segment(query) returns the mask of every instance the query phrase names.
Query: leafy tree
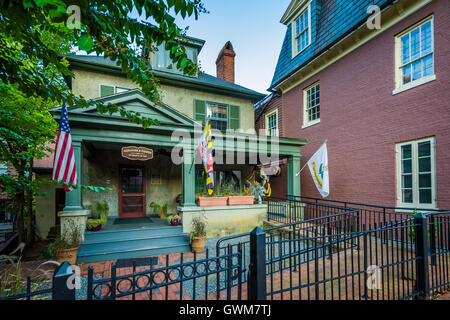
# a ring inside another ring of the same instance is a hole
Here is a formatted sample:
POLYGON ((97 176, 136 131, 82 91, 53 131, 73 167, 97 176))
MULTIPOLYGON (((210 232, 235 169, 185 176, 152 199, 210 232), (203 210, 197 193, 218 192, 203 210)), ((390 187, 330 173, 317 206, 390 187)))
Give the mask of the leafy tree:
POLYGON ((178 67, 189 74, 195 73, 197 69, 196 65, 188 59, 184 47, 178 42, 183 33, 170 13, 180 14, 183 18, 193 15, 198 18, 199 13, 206 12, 200 0, 130 0, 110 1, 80 0, 75 2, 71 0, 5 0, 0 8, 0 81, 17 84, 18 88, 28 96, 36 96, 59 103, 65 102, 69 105, 77 105, 84 107, 95 104, 100 113, 113 113, 119 111, 121 115, 136 123, 140 124, 145 128, 151 125, 159 125, 157 121, 113 105, 105 105, 99 102, 95 103, 73 95, 67 88, 63 88, 47 78, 45 74, 28 61, 40 60, 44 68, 51 67, 64 76, 74 76, 57 49, 48 44, 41 36, 41 31, 45 30, 48 34, 70 33, 67 38, 72 44, 89 53, 103 54, 118 64, 126 75, 141 87, 144 93, 151 99, 155 101, 159 100, 157 80, 148 66, 147 52, 164 42, 171 58, 178 67), (134 7, 146 22, 151 19, 152 23, 144 22, 128 17, 134 7), (79 10, 80 24, 79 28, 68 22, 77 21, 72 14, 79 10), (67 30, 62 31, 58 24, 67 24, 67 30), (74 7, 75 11, 67 11, 74 7))
MULTIPOLYGON (((20 241, 26 241, 29 245, 32 240, 32 229, 27 227, 27 234, 24 228, 25 216, 27 226, 31 226, 34 195, 42 183, 56 183, 32 175, 33 159, 41 158, 51 151, 47 147, 56 135, 57 125, 47 110, 62 103, 84 107, 95 105, 100 113, 113 113, 118 111, 130 121, 140 124, 145 128, 151 125, 160 125, 157 121, 126 110, 122 107, 89 101, 82 97, 75 97, 66 85, 63 77, 74 76, 64 56, 75 46, 90 53, 102 54, 116 62, 127 76, 140 86, 149 98, 155 101, 159 100, 157 80, 148 66, 147 53, 163 42, 176 66, 189 74, 195 73, 197 68, 193 62, 188 59, 184 48, 178 40, 183 37, 183 32, 176 24, 171 11, 184 17, 194 15, 197 19, 200 12, 206 12, 200 0, 131 0, 109 1, 80 0, 75 3, 80 15, 80 26, 73 28, 73 11, 69 10, 75 2, 71 0, 4 0, 0 6, 0 161, 13 165, 14 174, 0 176, 0 193, 5 191, 13 196, 16 207, 18 228, 20 241), (152 19, 152 23, 142 22, 130 18, 129 14, 135 8, 147 21, 152 19)), ((107 188, 87 186, 77 186, 94 191, 106 190, 107 188)))
POLYGON ((9 174, 0 175, 0 191, 7 192, 14 202, 14 208, 17 215, 17 225, 20 241, 31 245, 33 236, 31 227, 32 223, 33 200, 39 186, 44 181, 39 178, 34 178, 32 173, 33 159, 40 159, 53 150, 47 146, 55 137, 57 130, 57 125, 48 111, 49 105, 40 97, 27 97, 13 85, 0 84, 0 161, 11 165, 13 171, 9 174), (25 212, 27 219, 27 233, 25 233, 24 222, 25 212))

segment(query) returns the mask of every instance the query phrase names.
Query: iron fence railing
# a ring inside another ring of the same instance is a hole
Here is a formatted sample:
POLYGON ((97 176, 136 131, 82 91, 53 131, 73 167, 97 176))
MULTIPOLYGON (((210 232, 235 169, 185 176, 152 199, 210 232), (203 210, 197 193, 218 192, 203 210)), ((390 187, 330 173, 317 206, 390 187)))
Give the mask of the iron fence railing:
POLYGON ((18 275, 14 275, 13 279, 0 279, 0 301, 13 300, 75 300, 75 283, 69 279, 74 279, 75 271, 71 265, 67 262, 63 262, 55 271, 50 281, 35 281, 28 275, 24 281, 17 278, 18 275), (74 288, 68 288, 69 283, 74 283, 74 288), (23 290, 19 289, 23 286, 23 290), (14 291, 18 291, 22 291, 17 293, 14 291))
POLYGON ((427 234, 429 246, 429 257, 430 295, 432 296, 450 290, 450 212, 445 212, 443 213, 431 213, 427 215, 428 230, 427 234))
MULTIPOLYGON (((292 234, 298 237, 302 236, 304 240, 296 242, 295 246, 295 250, 308 250, 304 248, 309 244, 307 238, 317 233, 326 235, 329 239, 335 234, 340 234, 346 232, 355 232, 359 230, 358 210, 335 206, 290 200, 278 198, 271 198, 267 201, 268 209, 268 220, 275 221, 278 225, 262 229, 266 235, 266 243, 277 243, 277 246, 268 246, 266 249, 266 256, 272 256, 276 255, 280 252, 287 252, 287 248, 285 248, 285 240, 279 240, 285 236, 286 231, 291 231, 292 234)), ((242 249, 242 283, 248 282, 250 259, 250 232, 239 234, 221 238, 216 243, 216 255, 227 254, 230 252, 238 252, 240 245, 242 249)), ((348 244, 338 240, 336 246, 337 250, 342 250, 348 244)), ((217 286, 223 288, 225 283, 217 279, 217 286)), ((307 260, 295 260, 297 264, 305 263, 307 260)), ((274 272, 277 268, 272 268, 266 272, 274 272)), ((310 252, 311 257, 315 254, 312 250, 310 252)), ((318 254, 323 254, 319 249, 318 254)))
POLYGON ((413 209, 412 208, 387 206, 368 204, 353 202, 310 197, 304 196, 294 196, 290 195, 286 198, 289 200, 297 200, 295 201, 332 205, 349 209, 355 209, 359 211, 360 221, 361 225, 363 224, 367 226, 376 224, 380 225, 383 223, 390 223, 396 221, 401 221, 412 217, 415 209, 416 212, 429 213, 436 212, 434 213, 445 212, 444 210, 421 208, 420 207, 413 209))
MULTIPOLYGON (((181 253, 159 256, 161 262, 154 266, 138 268, 135 263, 125 273, 113 263, 109 273, 95 278, 92 266, 88 268, 86 296, 88 300, 145 299, 177 299, 252 300, 256 299, 323 300, 391 300, 426 299, 450 290, 450 212, 439 212, 419 213, 404 219, 362 220, 359 209, 333 206, 328 204, 310 203, 300 206, 297 200, 286 200, 291 208, 302 207, 303 212, 296 209, 284 211, 283 221, 289 222, 262 229, 257 227, 253 231, 220 239, 216 244, 216 252, 207 251, 202 255, 181 253)), ((0 299, 33 299, 46 294, 51 299, 75 300, 75 290, 68 287, 69 279, 74 273, 66 262, 55 274, 50 288, 32 290, 29 279, 25 293, 0 299)), ((274 208, 284 202, 278 199, 274 208)))
POLYGON ((170 261, 169 255, 165 255, 165 264, 140 271, 133 261, 132 272, 124 275, 118 274, 115 262, 111 266, 111 273, 108 278, 94 279, 92 265, 88 269, 87 300, 143 299, 150 300, 187 299, 191 300, 204 299, 223 299, 230 300, 232 297, 239 300, 243 299, 241 278, 242 268, 242 250, 232 253, 230 248, 229 253, 215 256, 210 256, 208 249, 204 257, 198 258, 195 252, 192 259, 184 259, 184 253, 180 253, 180 261, 170 261), (226 279, 226 287, 223 291, 219 286, 213 288, 215 278, 226 279))

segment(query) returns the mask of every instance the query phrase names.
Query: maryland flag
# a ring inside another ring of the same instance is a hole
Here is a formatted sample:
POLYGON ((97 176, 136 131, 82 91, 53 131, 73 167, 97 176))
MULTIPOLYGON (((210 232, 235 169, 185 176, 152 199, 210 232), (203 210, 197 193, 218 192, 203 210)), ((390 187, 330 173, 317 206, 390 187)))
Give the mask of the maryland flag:
POLYGON ((198 147, 202 160, 207 177, 206 182, 208 193, 210 196, 213 192, 214 188, 214 174, 213 167, 212 144, 212 137, 211 126, 208 120, 203 133, 198 147))

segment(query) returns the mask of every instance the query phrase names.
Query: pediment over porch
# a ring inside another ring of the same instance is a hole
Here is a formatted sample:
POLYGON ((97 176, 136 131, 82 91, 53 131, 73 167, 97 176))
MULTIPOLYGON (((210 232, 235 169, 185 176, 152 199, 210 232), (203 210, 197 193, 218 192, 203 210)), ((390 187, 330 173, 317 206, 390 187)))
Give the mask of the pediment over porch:
MULTIPOLYGON (((115 94, 95 99, 94 102, 101 102, 107 104, 115 104, 125 108, 126 110, 136 112, 145 117, 153 119, 157 119, 160 123, 165 125, 176 126, 180 125, 185 126, 194 126, 194 120, 175 109, 161 102, 156 103, 148 99, 144 93, 139 89, 134 89, 128 91, 115 94)), ((107 114, 100 114, 94 106, 87 108, 82 108, 77 106, 68 107, 69 119, 71 114, 74 115, 95 115, 114 118, 121 117, 120 113, 118 112, 111 115, 107 114)), ((54 110, 59 111, 60 107, 54 110)))

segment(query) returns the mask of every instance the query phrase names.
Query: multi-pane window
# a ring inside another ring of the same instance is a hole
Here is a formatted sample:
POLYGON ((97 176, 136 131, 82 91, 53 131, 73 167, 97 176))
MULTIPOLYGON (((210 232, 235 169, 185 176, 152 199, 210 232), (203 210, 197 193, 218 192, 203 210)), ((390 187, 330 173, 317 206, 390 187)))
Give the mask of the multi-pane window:
POLYGON ((398 45, 397 50, 399 50, 398 73, 398 82, 397 86, 400 87, 429 76, 434 75, 433 23, 433 19, 429 19, 413 29, 398 37, 397 43, 398 45))
POLYGON ((294 29, 294 43, 295 53, 297 54, 301 52, 309 45, 311 41, 310 28, 311 23, 310 14, 310 10, 309 6, 303 11, 297 19, 295 19, 293 27, 294 29))
POLYGON ((314 123, 320 121, 320 84, 318 83, 308 88, 304 92, 304 124, 314 123))
POLYGON ((266 116, 266 120, 267 134, 270 136, 278 136, 278 123, 277 110, 274 111, 266 116))
POLYGON ((297 54, 304 50, 310 43, 310 7, 308 6, 300 15, 299 17, 295 19, 293 26, 294 30, 294 44, 295 54, 297 54))
MULTIPOLYGON (((175 65, 170 57, 170 52, 165 49, 165 43, 163 42, 157 49, 155 53, 155 60, 156 68, 162 70, 169 71, 177 73, 183 73, 182 69, 177 69, 175 65)), ((189 47, 185 47, 186 55, 192 62, 196 63, 197 57, 196 49, 189 47)))
POLYGON ((227 107, 228 106, 219 104, 213 103, 207 103, 207 116, 209 119, 211 126, 212 129, 216 129, 222 131, 226 131, 227 129, 227 107))
POLYGON ((400 205, 418 208, 423 207, 435 207, 435 186, 434 147, 434 138, 428 138, 415 141, 403 143, 397 145, 398 159, 397 169, 398 173, 398 186, 400 205))

